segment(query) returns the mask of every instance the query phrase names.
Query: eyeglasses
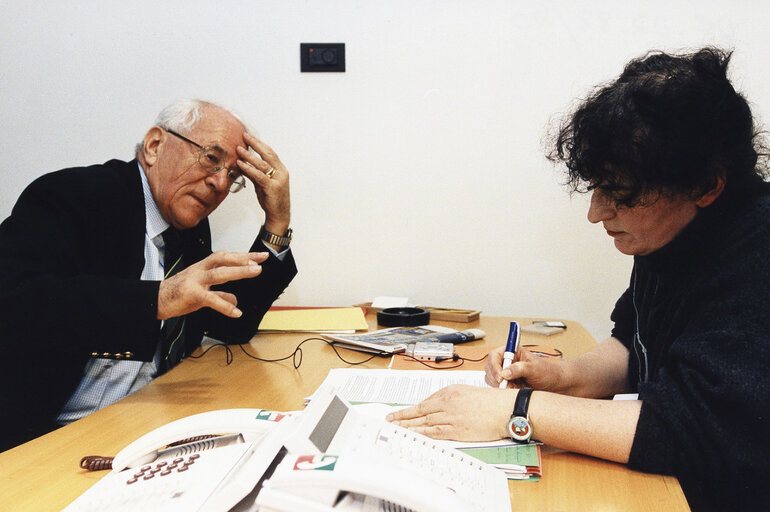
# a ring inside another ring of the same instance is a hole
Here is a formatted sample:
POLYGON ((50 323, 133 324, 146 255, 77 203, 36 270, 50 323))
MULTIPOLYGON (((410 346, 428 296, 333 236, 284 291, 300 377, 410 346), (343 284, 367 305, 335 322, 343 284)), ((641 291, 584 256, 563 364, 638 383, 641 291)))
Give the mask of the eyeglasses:
MULTIPOLYGON (((223 151, 215 147, 205 147, 178 133, 172 130, 164 129, 169 133, 187 142, 200 149, 198 156, 198 162, 205 171, 210 174, 216 174, 225 168, 223 151)), ((230 193, 237 193, 246 186, 246 181, 244 175, 237 171, 232 169, 227 169, 227 176, 230 183, 229 190, 230 193)))

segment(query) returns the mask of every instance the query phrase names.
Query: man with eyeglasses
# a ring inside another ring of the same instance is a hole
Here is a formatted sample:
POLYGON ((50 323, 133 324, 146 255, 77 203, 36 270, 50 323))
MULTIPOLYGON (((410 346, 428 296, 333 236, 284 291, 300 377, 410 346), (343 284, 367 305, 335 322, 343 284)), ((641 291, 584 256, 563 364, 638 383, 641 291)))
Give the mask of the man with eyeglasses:
POLYGON ((252 135, 235 115, 217 105, 200 101, 179 101, 165 108, 137 148, 135 161, 112 160, 101 165, 57 171, 38 178, 22 194, 9 217, 0 226, 0 324, 6 337, 5 352, 0 358, 3 387, 3 449, 80 418, 126 396, 174 366, 207 338, 226 343, 245 343, 251 338, 265 312, 297 273, 289 245, 291 239, 289 173, 273 150, 252 135), (249 252, 212 252, 208 217, 229 194, 245 189, 249 180, 266 217, 249 252))

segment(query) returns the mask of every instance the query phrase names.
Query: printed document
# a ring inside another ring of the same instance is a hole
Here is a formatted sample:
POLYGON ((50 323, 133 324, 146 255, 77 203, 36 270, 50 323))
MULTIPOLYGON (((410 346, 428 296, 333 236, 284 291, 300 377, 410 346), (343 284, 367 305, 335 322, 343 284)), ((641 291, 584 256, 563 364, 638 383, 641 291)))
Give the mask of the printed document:
POLYGON ((440 389, 453 384, 462 384, 480 387, 488 387, 484 380, 485 371, 460 371, 440 372, 429 370, 356 369, 339 368, 330 370, 326 378, 319 388, 330 386, 334 387, 343 399, 352 403, 373 402, 397 405, 415 405, 440 389))

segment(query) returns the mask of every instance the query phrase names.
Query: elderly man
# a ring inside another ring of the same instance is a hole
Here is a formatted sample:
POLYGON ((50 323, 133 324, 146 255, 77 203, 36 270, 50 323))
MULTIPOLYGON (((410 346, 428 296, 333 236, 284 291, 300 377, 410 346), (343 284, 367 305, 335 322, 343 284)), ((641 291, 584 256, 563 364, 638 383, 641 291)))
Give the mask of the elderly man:
POLYGON ((8 447, 89 414, 133 392, 172 367, 199 345, 204 335, 228 343, 246 343, 254 333, 263 315, 297 273, 291 252, 289 175, 274 151, 250 134, 237 116, 214 104, 198 101, 180 101, 164 109, 137 148, 135 161, 126 162, 115 160, 89 167, 66 169, 41 176, 22 193, 10 216, 0 226, 0 321, 6 341, 2 360, 4 447, 8 447), (250 180, 266 219, 249 253, 212 252, 208 217, 228 195, 243 189, 250 180))
POLYGON ((768 172, 758 157, 761 146, 747 101, 735 91, 726 75, 731 54, 707 47, 687 56, 654 53, 630 62, 616 81, 596 91, 561 129, 552 158, 565 162, 574 191, 592 190, 588 221, 601 223, 619 251, 635 258, 628 288, 615 305, 612 335, 584 356, 565 362, 540 358, 523 349, 510 367, 502 370, 502 348, 491 353, 487 368, 487 383, 495 387, 505 378, 513 389, 446 388, 419 405, 393 415, 390 419, 434 437, 468 440, 487 440, 508 437, 521 442, 536 438, 549 445, 628 464, 633 469, 677 476, 693 510, 770 510, 767 427, 770 410, 770 314, 770 186, 764 179, 768 172), (604 400, 619 393, 638 393, 637 400, 604 400))

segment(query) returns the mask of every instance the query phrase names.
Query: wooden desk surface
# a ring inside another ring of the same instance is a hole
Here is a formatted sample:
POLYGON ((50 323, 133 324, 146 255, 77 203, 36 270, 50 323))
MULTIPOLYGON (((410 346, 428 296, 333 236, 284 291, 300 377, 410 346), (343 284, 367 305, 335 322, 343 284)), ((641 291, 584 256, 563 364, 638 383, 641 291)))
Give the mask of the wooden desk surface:
MULTIPOLYGON (((239 347, 232 347, 235 361, 227 366, 224 347, 216 347, 200 360, 189 359, 141 390, 113 405, 47 435, 0 454, 0 493, 3 511, 60 510, 103 476, 106 472, 85 472, 78 467, 79 458, 86 455, 113 455, 130 442, 152 429, 176 419, 207 410, 245 407, 285 411, 302 409, 304 401, 322 382, 330 368, 348 366, 322 341, 309 341, 303 345, 301 366, 296 371, 291 360, 274 363, 259 362, 248 358, 239 347)), ((610 511, 667 511, 690 510, 676 478, 631 471, 622 465, 547 448, 543 452, 543 476, 540 482, 510 482, 512 510, 517 511, 593 510, 610 511)), ((578 323, 568 322, 566 332, 548 337, 523 334, 523 344, 546 344, 559 348, 568 359, 588 350, 597 343, 578 323)), ((299 342, 311 336, 303 334, 258 334, 245 349, 265 359, 289 355, 299 342)), ((486 331, 487 338, 472 343, 496 346, 506 342, 509 318, 483 317, 474 323, 435 322, 458 329, 480 328, 486 331)), ((390 359, 378 357, 360 366, 364 368, 385 368, 390 359)), ((348 361, 359 361, 369 357, 362 353, 340 350, 348 361)), ((369 328, 376 329, 376 319, 369 314, 369 328)), ((532 320, 520 318, 524 325, 532 320)))

